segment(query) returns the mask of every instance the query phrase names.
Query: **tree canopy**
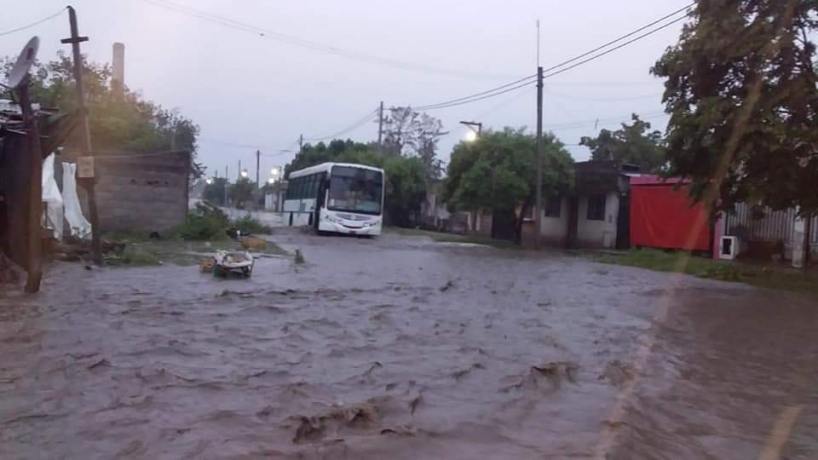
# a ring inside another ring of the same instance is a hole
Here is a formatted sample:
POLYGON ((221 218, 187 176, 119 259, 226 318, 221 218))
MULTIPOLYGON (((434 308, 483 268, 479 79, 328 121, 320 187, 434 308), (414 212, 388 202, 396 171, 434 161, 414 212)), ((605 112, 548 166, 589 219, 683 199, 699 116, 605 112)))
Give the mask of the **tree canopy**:
POLYGON ((582 137, 580 144, 591 148, 592 160, 613 160, 619 163, 628 163, 638 165, 643 172, 658 172, 666 162, 662 136, 661 132, 657 130, 651 131, 651 124, 640 119, 637 114, 632 114, 632 124, 622 123, 621 128, 615 131, 604 129, 595 137, 582 137))
MULTIPOLYGON (((515 213, 515 238, 520 242, 522 219, 535 201, 536 181, 536 139, 522 129, 505 128, 501 131, 485 131, 475 142, 461 142, 455 146, 449 163, 443 196, 444 201, 454 210, 468 210, 489 209, 496 212, 515 213)), ((543 135, 544 146, 542 188, 544 196, 556 196, 567 192, 572 187, 572 159, 562 143, 551 132, 543 135)))
POLYGON ((716 207, 727 208, 738 200, 779 209, 799 206, 802 213, 815 213, 818 209, 818 128, 818 91, 815 68, 815 33, 818 26, 818 2, 810 0, 700 0, 692 13, 692 20, 684 26, 678 44, 668 49, 651 71, 666 79, 664 101, 671 116, 667 133, 668 173, 690 178, 693 182, 692 192, 695 198, 709 202, 720 198, 716 207))
MULTIPOLYGON (((145 99, 139 94, 125 89, 121 96, 111 89, 111 73, 108 66, 85 62, 83 76, 92 142, 94 151, 154 152, 172 150, 187 150, 195 157, 199 129, 197 125, 176 111, 166 109, 145 99)), ((77 107, 72 58, 59 51, 57 58, 47 63, 37 63, 32 73, 31 86, 31 99, 45 107, 55 107, 66 113, 76 112, 77 107)), ((7 74, 14 61, 6 57, 1 65, 7 74)), ((67 142, 67 148, 77 147, 78 136, 71 136, 67 142)), ((199 176, 203 169, 194 162, 194 172, 199 176)), ((10 93, 0 90, 0 97, 10 97, 10 93)))

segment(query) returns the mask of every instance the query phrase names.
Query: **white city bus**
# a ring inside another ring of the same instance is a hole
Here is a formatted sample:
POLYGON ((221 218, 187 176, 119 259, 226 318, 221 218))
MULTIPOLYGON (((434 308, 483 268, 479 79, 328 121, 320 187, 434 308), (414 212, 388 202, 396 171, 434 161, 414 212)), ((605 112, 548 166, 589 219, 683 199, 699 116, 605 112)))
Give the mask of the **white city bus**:
POLYGON ((372 236, 381 234, 384 196, 384 173, 382 169, 357 164, 339 163, 324 163, 322 164, 291 172, 288 177, 288 186, 283 209, 285 221, 291 226, 313 226, 319 233, 328 232, 372 236))

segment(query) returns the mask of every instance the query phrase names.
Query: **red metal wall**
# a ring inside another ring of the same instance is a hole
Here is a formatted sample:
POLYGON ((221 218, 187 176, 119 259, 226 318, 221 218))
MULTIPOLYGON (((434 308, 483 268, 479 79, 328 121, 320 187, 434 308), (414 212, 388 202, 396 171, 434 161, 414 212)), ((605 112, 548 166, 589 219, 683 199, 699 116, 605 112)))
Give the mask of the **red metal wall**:
POLYGON ((630 234, 631 245, 636 246, 660 248, 710 251, 710 227, 707 214, 702 205, 693 203, 689 197, 686 186, 675 190, 673 184, 637 185, 631 183, 630 234))

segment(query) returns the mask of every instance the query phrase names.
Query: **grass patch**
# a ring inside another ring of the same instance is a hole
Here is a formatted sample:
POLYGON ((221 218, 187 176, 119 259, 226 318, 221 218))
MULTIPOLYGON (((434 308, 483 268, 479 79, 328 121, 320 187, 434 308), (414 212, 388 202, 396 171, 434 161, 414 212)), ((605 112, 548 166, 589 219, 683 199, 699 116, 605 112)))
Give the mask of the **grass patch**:
POLYGON ((659 271, 684 273, 703 278, 734 282, 741 282, 759 287, 788 290, 806 293, 818 296, 818 274, 815 270, 803 271, 776 265, 763 265, 740 262, 719 261, 704 257, 694 256, 684 252, 649 249, 634 249, 627 251, 612 251, 585 253, 597 262, 638 267, 659 271))
POLYGON ((472 244, 478 244, 505 249, 521 249, 521 246, 517 245, 510 241, 493 239, 489 237, 474 235, 464 235, 419 229, 396 227, 388 227, 385 231, 390 233, 407 236, 426 236, 437 242, 463 243, 472 244))
POLYGON ((238 230, 243 234, 271 234, 272 231, 271 227, 264 225, 257 220, 249 216, 245 216, 232 222, 232 227, 238 230))
MULTIPOLYGON (((239 251, 243 249, 239 242, 228 239, 213 241, 187 241, 177 238, 162 240, 125 241, 125 246, 123 250, 105 255, 106 264, 113 266, 154 266, 168 263, 183 266, 197 265, 202 259, 211 255, 217 250, 224 250, 239 251)), ((286 251, 271 242, 267 242, 267 247, 263 249, 250 251, 255 255, 261 254, 272 255, 287 255, 286 251)))

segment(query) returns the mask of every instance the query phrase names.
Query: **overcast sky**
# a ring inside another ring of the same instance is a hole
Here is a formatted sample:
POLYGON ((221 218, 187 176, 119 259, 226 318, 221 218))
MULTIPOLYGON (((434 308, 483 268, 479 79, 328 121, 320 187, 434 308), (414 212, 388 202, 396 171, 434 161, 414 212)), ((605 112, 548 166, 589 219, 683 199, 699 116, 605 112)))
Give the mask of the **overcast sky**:
MULTIPOLYGON (((82 47, 93 62, 110 62, 112 42, 125 42, 126 85, 165 107, 177 109, 200 125, 199 157, 212 174, 216 168, 221 176, 227 164, 234 178, 239 160, 255 176, 255 145, 262 150, 262 179, 273 165, 283 165, 293 157, 298 136, 315 139, 338 132, 357 122, 383 100, 386 105, 427 105, 485 90, 536 73, 536 18, 541 22, 541 64, 546 67, 582 53, 687 5, 687 0, 570 0, 482 0, 478 2, 433 1, 317 0, 283 1, 171 0, 177 4, 267 30, 266 35, 231 28, 156 5, 170 0, 74 0, 81 34, 91 37, 82 47), (344 50, 341 57, 314 43, 344 50)), ((544 129, 554 131, 578 160, 588 159, 587 149, 575 145, 583 135, 594 135, 600 128, 615 128, 635 111, 664 131, 667 118, 661 112, 662 82, 649 74, 649 69, 666 47, 676 42, 681 27, 679 23, 591 63, 545 81, 544 129)), ((486 127, 521 126, 536 127, 536 91, 533 86, 467 105, 428 112, 441 119, 449 133, 440 143, 439 157, 448 160, 452 146, 466 134, 458 120, 480 120, 486 127)), ((0 56, 16 55, 31 35, 41 37, 40 60, 52 59, 59 49, 69 49, 58 41, 69 34, 67 13, 29 29, 0 37, 0 56)), ((39 20, 64 8, 65 0, 1 0, 0 33, 39 20)), ((377 139, 377 123, 368 123, 344 135, 360 142, 377 139)))

